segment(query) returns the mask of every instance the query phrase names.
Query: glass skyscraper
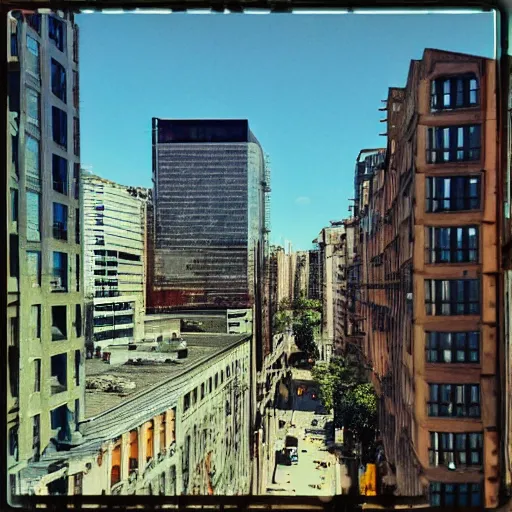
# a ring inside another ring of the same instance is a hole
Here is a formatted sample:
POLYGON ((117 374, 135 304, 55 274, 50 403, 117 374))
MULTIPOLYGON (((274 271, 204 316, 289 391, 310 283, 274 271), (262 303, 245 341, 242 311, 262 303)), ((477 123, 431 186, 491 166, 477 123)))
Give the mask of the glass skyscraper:
POLYGON ((148 305, 158 310, 182 306, 232 308, 249 308, 255 303, 255 284, 263 257, 265 232, 268 221, 265 217, 265 195, 267 190, 264 153, 258 141, 252 133, 247 120, 165 120, 153 118, 153 164, 154 198, 153 254, 149 255, 149 279, 152 283, 148 305))

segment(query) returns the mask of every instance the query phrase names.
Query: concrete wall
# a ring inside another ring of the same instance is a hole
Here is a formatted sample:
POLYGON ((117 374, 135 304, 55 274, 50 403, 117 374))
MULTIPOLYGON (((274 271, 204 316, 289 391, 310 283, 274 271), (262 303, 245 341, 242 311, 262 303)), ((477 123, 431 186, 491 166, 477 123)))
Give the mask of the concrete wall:
POLYGON ((13 79, 10 95, 11 125, 16 134, 8 143, 9 161, 16 155, 10 171, 10 189, 18 196, 16 213, 10 206, 9 241, 9 339, 5 340, 9 347, 9 377, 13 379, 8 399, 9 413, 8 439, 13 453, 8 462, 10 477, 10 491, 17 491, 16 474, 31 458, 38 459, 58 430, 51 427, 51 411, 63 405, 68 409, 67 419, 73 431, 83 408, 84 389, 83 384, 83 286, 80 269, 82 227, 78 225, 80 217, 79 190, 79 110, 78 91, 73 88, 74 79, 78 80, 78 57, 74 53, 74 26, 69 18, 64 19, 54 16, 65 26, 62 51, 47 37, 49 16, 41 14, 39 33, 28 25, 20 13, 18 20, 10 19, 9 28, 17 43, 17 55, 9 55, 9 70, 13 79), (50 64, 53 58, 63 66, 66 75, 66 103, 52 94, 50 64), (54 141, 51 128, 53 106, 67 114, 66 147, 54 141), (66 307, 66 317, 62 324, 67 332, 57 341, 52 340, 52 313, 56 305, 66 307), (67 254, 67 286, 57 286, 57 279, 54 275, 54 252, 67 254), (61 386, 52 386, 52 356, 62 355, 61 366, 66 365, 67 375, 62 375, 61 386), (37 72, 29 71, 29 55, 26 44, 29 35, 39 47, 39 68, 37 72), (67 176, 53 180, 53 154, 65 159, 67 176), (39 109, 37 118, 28 115, 28 88, 39 96, 39 109), (54 223, 54 202, 67 208, 66 228, 54 223), (30 163, 26 149, 29 136, 39 142, 39 155, 30 163), (29 211, 28 192, 38 194, 39 210, 29 211), (39 254, 39 270, 29 265, 29 254, 39 254), (39 228, 32 220, 39 218, 39 228))

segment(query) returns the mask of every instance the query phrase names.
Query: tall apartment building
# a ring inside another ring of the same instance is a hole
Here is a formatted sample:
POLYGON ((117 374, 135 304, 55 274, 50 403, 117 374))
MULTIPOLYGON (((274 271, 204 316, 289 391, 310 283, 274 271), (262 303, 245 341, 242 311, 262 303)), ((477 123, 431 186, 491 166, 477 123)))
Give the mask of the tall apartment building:
POLYGON ((149 300, 154 310, 185 306, 229 308, 251 308, 256 302, 255 286, 262 284, 266 234, 269 219, 265 218, 265 197, 269 190, 264 155, 261 146, 251 131, 247 120, 166 120, 153 118, 154 237, 152 269, 152 287, 149 300))
POLYGON ((322 300, 322 271, 323 271, 320 250, 309 250, 308 253, 309 262, 308 269, 309 267, 308 286, 308 298, 318 300, 322 300))
POLYGON ((11 12, 8 22, 9 33, 8 78, 10 135, 8 149, 10 197, 8 307, 9 335, 6 341, 8 345, 8 467, 11 495, 19 493, 19 471, 31 461, 37 461, 43 453, 57 450, 77 442, 75 432, 83 411, 84 393, 83 352, 83 284, 81 280, 81 241, 79 191, 79 156, 78 31, 72 16, 59 13, 48 15, 30 14, 26 12, 11 12))
POLYGON ((321 292, 320 297, 322 301, 322 328, 321 332, 322 344, 321 353, 323 352, 324 358, 329 359, 333 349, 335 333, 335 314, 337 290, 338 286, 337 277, 337 273, 341 258, 341 238, 344 233, 344 226, 334 224, 329 227, 323 228, 317 239, 321 273, 320 279, 321 287, 321 292))
POLYGON ((88 347, 120 344, 124 344, 131 340, 140 341, 144 336, 145 294, 146 289, 145 276, 145 242, 146 208, 148 197, 148 189, 124 186, 82 171, 84 245, 84 290, 86 302, 86 342, 88 347))
POLYGON ((354 215, 359 217, 359 210, 365 207, 363 205, 368 203, 368 192, 369 182, 372 180, 374 169, 384 162, 385 154, 385 148, 378 148, 376 149, 365 149, 361 150, 356 160, 356 165, 354 183, 354 189, 355 193, 354 202, 354 215))
POLYGON ((383 167, 376 170, 370 183, 368 210, 360 214, 356 251, 363 261, 359 283, 365 315, 363 349, 374 370, 373 378, 379 397, 379 421, 387 459, 396 469, 396 489, 399 494, 417 495, 427 492, 432 505, 455 505, 493 508, 497 505, 500 478, 497 388, 497 300, 498 244, 496 187, 498 147, 497 143, 495 62, 484 58, 429 49, 425 51, 422 59, 411 63, 406 88, 390 89, 387 104, 387 155, 383 167))
POLYGON ((359 346, 359 341, 353 338, 352 328, 355 324, 355 314, 354 263, 354 245, 355 225, 354 218, 343 220, 344 230, 340 237, 339 256, 336 267, 333 272, 335 276, 334 281, 335 290, 333 296, 334 306, 333 347, 333 351, 336 355, 340 355, 344 353, 348 344, 359 346))

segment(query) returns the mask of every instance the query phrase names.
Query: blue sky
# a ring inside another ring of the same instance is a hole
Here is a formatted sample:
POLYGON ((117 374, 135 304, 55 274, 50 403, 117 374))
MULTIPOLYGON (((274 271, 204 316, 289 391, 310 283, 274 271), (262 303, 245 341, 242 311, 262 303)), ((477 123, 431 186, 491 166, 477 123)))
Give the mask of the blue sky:
POLYGON ((297 249, 308 249, 322 227, 348 215, 348 198, 353 197, 353 176, 355 160, 360 149, 385 145, 385 138, 378 135, 386 130, 379 110, 390 86, 405 86, 410 60, 421 58, 424 48, 429 47, 493 57, 493 14, 463 15, 188 15, 96 15, 78 15, 80 28, 82 164, 102 176, 127 185, 151 186, 151 118, 248 118, 252 130, 270 155, 272 166, 272 242, 278 243, 286 239, 297 249))

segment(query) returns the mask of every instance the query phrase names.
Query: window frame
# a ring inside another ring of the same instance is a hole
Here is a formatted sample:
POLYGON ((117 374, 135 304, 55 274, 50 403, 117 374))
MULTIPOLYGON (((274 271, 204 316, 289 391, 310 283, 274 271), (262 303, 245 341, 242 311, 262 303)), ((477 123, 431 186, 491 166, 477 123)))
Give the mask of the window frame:
POLYGON ((426 183, 426 213, 432 213, 458 212, 465 211, 478 211, 482 209, 482 174, 470 174, 468 175, 434 176, 427 176, 426 183), (477 191, 476 195, 472 194, 472 180, 476 180, 477 191), (462 188, 462 194, 457 194, 462 188), (448 187, 448 195, 445 194, 448 187))
POLYGON ((483 491, 481 483, 457 483, 431 482, 429 489, 429 501, 432 506, 448 507, 459 506, 469 506, 482 508, 483 498, 483 491), (468 502, 463 504, 460 500, 461 490, 465 486, 467 486, 467 492, 468 502), (448 502, 446 488, 453 488, 453 492, 450 493, 454 498, 453 502, 448 502), (472 497, 478 493, 478 503, 473 502, 472 497), (439 501, 433 502, 432 496, 434 495, 439 497, 439 501))
POLYGON ((429 457, 429 466, 434 467, 447 466, 452 463, 457 467, 479 467, 483 465, 483 432, 430 432, 429 457), (473 463, 473 457, 477 458, 473 463))
POLYGON ((67 205, 57 202, 53 202, 53 215, 52 219, 53 235, 53 239, 64 241, 68 241, 69 209, 67 205), (62 220, 56 220, 57 218, 60 219, 59 213, 62 214, 62 220))
POLYGON ((67 112, 56 106, 52 106, 52 139, 54 143, 63 148, 67 151, 68 147, 68 117, 67 112))
POLYGON ((447 75, 437 77, 431 81, 430 94, 430 108, 433 113, 438 112, 476 108, 480 106, 481 96, 480 81, 475 73, 466 73, 458 75, 447 75), (458 82, 462 82, 462 99, 460 104, 458 96, 460 91, 458 82), (471 92, 475 91, 475 101, 471 102, 471 92), (450 100, 448 105, 445 105, 445 99, 448 94, 450 100), (476 81, 476 89, 472 87, 472 81, 476 81), (448 93, 447 91, 446 84, 448 84, 448 93))
POLYGON ((431 126, 426 128, 427 132, 427 146, 426 153, 427 164, 431 165, 462 162, 477 162, 481 160, 482 154, 482 128, 481 124, 467 124, 465 125, 443 126, 431 126), (478 145, 473 145, 473 138, 478 141, 478 145), (471 134, 472 129, 476 131, 476 136, 471 134))
POLYGON ((41 126, 40 125, 41 113, 41 94, 33 88, 26 86, 26 113, 27 122, 37 127, 41 126), (32 110, 31 106, 33 106, 34 102, 33 100, 35 100, 36 107, 35 112, 31 112, 32 110), (30 114, 35 113, 36 117, 34 117, 30 114))
POLYGON ((52 155, 52 184, 53 190, 57 192, 66 196, 68 195, 69 185, 69 177, 68 160, 54 153, 52 155), (61 181, 64 176, 65 180, 61 181))
POLYGON ((443 332, 425 331, 426 362, 430 364, 480 364, 480 331, 465 331, 443 332), (476 348, 471 348, 472 338, 476 340, 476 348), (458 357, 461 352, 465 355, 462 361, 458 357), (476 353, 476 359, 471 359, 471 353, 476 353), (449 351, 449 362, 445 356, 449 351))
POLYGON ((479 252, 479 225, 468 225, 466 226, 427 226, 426 247, 426 263, 430 264, 449 263, 473 263, 478 264, 480 255, 479 252), (459 230, 461 233, 461 243, 459 246, 459 230), (471 230, 475 231, 473 237, 471 235, 471 230))
POLYGON ((424 279, 425 299, 425 311, 427 316, 452 316, 479 315, 481 311, 481 288, 480 279, 424 279), (471 286, 476 284, 477 300, 471 300, 472 293, 471 286), (448 299, 443 295, 447 291, 448 299), (462 292, 463 300, 459 299, 462 292))
POLYGON ((26 36, 26 50, 25 55, 27 56, 25 59, 27 63, 25 67, 27 73, 39 80, 40 80, 41 76, 41 58, 40 43, 33 37, 27 33, 26 36), (30 58, 28 58, 28 54, 32 54, 30 58))
POLYGON ((54 45, 58 50, 64 53, 66 46, 66 26, 64 22, 60 19, 55 16, 48 16, 48 38, 54 45), (59 28, 61 33, 59 35, 59 28))
POLYGON ((435 383, 428 383, 429 390, 427 404, 427 416, 431 418, 472 418, 476 419, 481 418, 481 391, 480 384, 457 384, 435 383), (475 390, 478 395, 478 402, 472 402, 472 395, 475 390), (458 401, 458 395, 462 390, 463 402, 458 401), (441 413, 441 407, 445 407, 446 413, 441 413), (443 395, 448 397, 448 401, 443 399, 443 395), (476 413, 472 413, 472 409, 476 409, 476 413), (437 399, 432 399, 434 395, 437 399), (458 413, 462 410, 462 414, 458 413))
POLYGON ((53 251, 52 256, 52 277, 56 278, 60 277, 62 281, 60 289, 56 286, 53 287, 52 292, 67 292, 69 287, 69 271, 68 267, 69 263, 69 257, 68 253, 60 251, 53 251), (55 265, 56 255, 60 255, 59 256, 64 265, 64 268, 60 267, 60 273, 56 271, 59 269, 55 265), (60 275, 64 272, 64 278, 60 275))
POLYGON ((50 72, 51 82, 51 90, 53 95, 64 103, 67 104, 67 77, 65 68, 57 59, 51 58, 50 72))

